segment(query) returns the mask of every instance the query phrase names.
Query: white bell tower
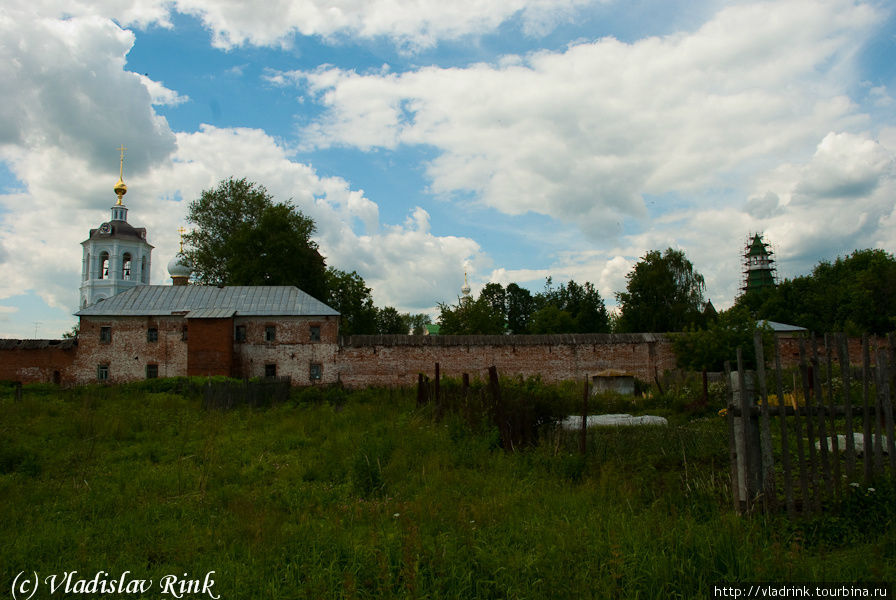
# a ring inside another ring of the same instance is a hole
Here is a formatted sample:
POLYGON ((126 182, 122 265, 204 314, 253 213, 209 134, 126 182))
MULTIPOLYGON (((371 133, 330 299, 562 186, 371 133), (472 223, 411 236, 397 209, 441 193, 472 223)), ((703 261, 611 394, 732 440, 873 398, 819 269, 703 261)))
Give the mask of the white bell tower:
POLYGON ((123 160, 125 147, 121 146, 120 177, 114 188, 118 199, 116 204, 111 207, 111 219, 101 224, 98 228, 90 230, 89 238, 83 242, 82 275, 80 290, 80 309, 84 308, 120 292, 137 286, 149 284, 152 246, 146 241, 146 229, 132 227, 127 221, 127 208, 122 202, 122 197, 127 193, 127 187, 123 181, 123 160))

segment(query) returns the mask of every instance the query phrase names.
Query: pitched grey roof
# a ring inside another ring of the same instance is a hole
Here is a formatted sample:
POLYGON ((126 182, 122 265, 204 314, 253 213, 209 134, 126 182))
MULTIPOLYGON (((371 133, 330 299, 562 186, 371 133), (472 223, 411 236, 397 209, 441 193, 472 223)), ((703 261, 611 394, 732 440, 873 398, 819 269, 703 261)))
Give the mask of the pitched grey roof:
POLYGON ((764 320, 759 321, 760 325, 767 325, 776 333, 783 333, 804 332, 808 331, 807 329, 799 326, 764 320))
POLYGON ((193 285, 174 286, 145 285, 135 287, 87 307, 74 314, 81 316, 131 316, 185 314, 189 318, 218 318, 235 316, 337 316, 338 312, 294 286, 234 286, 224 287, 193 285))

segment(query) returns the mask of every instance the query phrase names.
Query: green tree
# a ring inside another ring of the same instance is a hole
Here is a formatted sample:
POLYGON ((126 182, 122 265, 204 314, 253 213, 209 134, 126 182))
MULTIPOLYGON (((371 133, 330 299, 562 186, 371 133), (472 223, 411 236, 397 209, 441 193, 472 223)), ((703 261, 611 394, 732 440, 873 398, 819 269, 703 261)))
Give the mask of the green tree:
POLYGON ((195 276, 200 283, 211 285, 294 285, 318 299, 326 299, 325 261, 311 237, 315 231, 315 223, 290 203, 276 202, 263 186, 241 179, 230 178, 222 181, 216 188, 203 191, 199 199, 190 203, 186 220, 196 228, 184 237, 187 247, 187 254, 193 265, 195 276))
POLYGON ((625 292, 617 293, 620 310, 617 322, 618 330, 625 332, 660 332, 683 331, 686 327, 700 324, 703 307, 703 296, 705 285, 703 276, 694 270, 692 263, 687 259, 683 251, 669 248, 664 252, 651 250, 640 260, 626 277, 628 281, 625 292))
POLYGON ((412 314, 408 315, 408 320, 409 328, 413 336, 414 335, 423 335, 426 330, 427 325, 431 324, 431 318, 428 314, 412 314))
POLYGON ((405 314, 401 314, 393 307, 388 306, 377 310, 377 333, 382 334, 408 334, 410 329, 409 322, 409 315, 405 314))
POLYGON ((693 326, 684 332, 675 334, 672 339, 672 344, 679 367, 702 372, 703 390, 703 402, 707 402, 708 396, 707 371, 722 371, 727 360, 736 369, 737 349, 741 349, 745 368, 755 369, 757 364, 755 351, 754 334, 758 327, 762 333, 765 356, 771 356, 774 333, 767 324, 760 326, 745 307, 736 306, 721 313, 705 327, 699 328, 693 326))
POLYGON ((530 332, 528 327, 530 318, 535 308, 535 302, 530 291, 521 287, 515 283, 510 283, 506 288, 505 292, 506 308, 506 316, 507 326, 510 332, 514 334, 525 334, 530 332))
POLYGON ((532 334, 542 334, 569 333, 574 331, 576 327, 575 319, 571 313, 558 307, 556 304, 551 303, 544 306, 532 314, 529 325, 529 329, 532 334))
POLYGON ((505 324, 501 314, 491 304, 488 297, 481 297, 476 300, 469 298, 461 298, 456 306, 451 306, 443 303, 439 304, 440 315, 438 320, 441 334, 454 335, 471 335, 475 334, 488 335, 504 334, 505 330, 505 324))
POLYGON ((364 279, 354 271, 350 273, 331 267, 326 270, 327 304, 340 313, 340 334, 347 336, 351 335, 374 334, 378 332, 378 312, 373 302, 370 288, 365 285, 364 279))

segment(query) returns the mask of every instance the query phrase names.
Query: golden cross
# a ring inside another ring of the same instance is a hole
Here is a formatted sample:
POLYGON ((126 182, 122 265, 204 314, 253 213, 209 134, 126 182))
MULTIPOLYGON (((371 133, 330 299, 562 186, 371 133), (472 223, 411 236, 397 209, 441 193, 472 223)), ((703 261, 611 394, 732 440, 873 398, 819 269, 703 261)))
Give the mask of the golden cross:
POLYGON ((120 179, 124 178, 123 177, 123 165, 124 151, 128 148, 125 148, 122 143, 119 149, 120 151, 120 179))
POLYGON ((183 253, 183 238, 184 234, 188 231, 183 227, 182 226, 177 228, 177 230, 180 235, 180 252, 183 253))

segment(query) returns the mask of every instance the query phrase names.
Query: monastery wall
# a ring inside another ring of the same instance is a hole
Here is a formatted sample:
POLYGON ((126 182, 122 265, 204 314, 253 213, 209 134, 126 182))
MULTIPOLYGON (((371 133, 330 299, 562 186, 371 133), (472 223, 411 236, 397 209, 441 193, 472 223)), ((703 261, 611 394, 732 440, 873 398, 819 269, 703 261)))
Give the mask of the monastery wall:
POLYGON ((545 381, 578 380, 607 369, 616 369, 631 373, 640 379, 651 381, 666 370, 675 368, 675 359, 669 339, 664 335, 642 334, 585 334, 581 335, 509 336, 353 336, 345 339, 338 352, 339 381, 349 387, 362 387, 367 385, 404 386, 415 384, 419 372, 433 376, 435 363, 439 362, 441 375, 459 378, 464 373, 484 378, 488 368, 494 365, 502 376, 539 375, 545 381))
MULTIPOLYGON (((26 383, 53 382, 65 385, 95 383, 103 366, 111 383, 146 379, 148 365, 155 365, 158 378, 195 374, 230 374, 236 377, 264 377, 268 365, 275 365, 276 375, 290 377, 295 385, 342 383, 349 387, 414 385, 420 372, 432 377, 437 362, 444 376, 459 377, 464 373, 483 378, 493 364, 502 376, 540 376, 545 381, 577 380, 608 369, 622 370, 648 382, 677 366, 670 337, 660 334, 605 334, 525 336, 351 336, 337 343, 337 318, 281 317, 269 322, 262 318, 188 319, 176 315, 165 317, 83 317, 79 340, 0 340, 0 379, 26 383), (233 341, 233 333, 244 326, 245 340, 233 341), (274 326, 274 340, 266 340, 266 327, 274 326), (100 332, 109 326, 110 340, 100 332), (157 330, 150 340, 149 328, 157 330)), ((784 368, 799 365, 799 338, 780 337, 778 343, 784 368)), ((856 368, 862 364, 861 338, 848 339, 850 365, 856 368)), ((871 338, 870 360, 874 365, 876 348, 888 348, 886 338, 871 338)), ((821 364, 827 360, 823 337, 816 340, 821 364)), ((832 349, 833 363, 839 363, 836 349, 832 349)), ((811 358, 811 342, 806 347, 811 358)))
POLYGON ((70 384, 74 383, 72 366, 78 351, 78 346, 74 339, 54 340, 32 340, 0 339, 0 380, 19 381, 26 383, 51 383, 70 384))

